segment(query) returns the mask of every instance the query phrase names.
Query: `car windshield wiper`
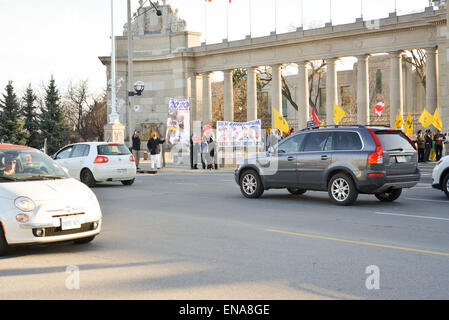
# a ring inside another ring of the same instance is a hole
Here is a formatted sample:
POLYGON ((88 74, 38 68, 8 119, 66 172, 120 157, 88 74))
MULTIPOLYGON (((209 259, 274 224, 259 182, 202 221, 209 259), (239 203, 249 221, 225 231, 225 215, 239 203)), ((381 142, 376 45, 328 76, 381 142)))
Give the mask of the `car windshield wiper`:
MULTIPOLYGON (((34 176, 29 176, 21 178, 20 181, 41 180, 50 180, 61 179, 65 178, 57 175, 32 175, 34 176)), ((18 178, 17 180, 19 180, 18 178)))
POLYGON ((6 182, 14 181, 18 181, 18 179, 16 178, 4 176, 0 176, 0 181, 8 181, 6 182))

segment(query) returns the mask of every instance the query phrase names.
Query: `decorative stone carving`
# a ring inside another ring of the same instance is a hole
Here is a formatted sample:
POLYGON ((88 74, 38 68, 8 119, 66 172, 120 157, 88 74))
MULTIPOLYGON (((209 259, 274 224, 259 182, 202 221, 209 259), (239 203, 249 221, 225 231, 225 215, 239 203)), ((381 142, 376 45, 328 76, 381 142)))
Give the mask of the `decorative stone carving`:
MULTIPOLYGON (((140 6, 138 9, 131 27, 133 35, 138 36, 154 34, 166 34, 186 31, 186 21, 182 19, 178 16, 178 10, 168 5, 166 0, 163 0, 162 6, 159 1, 155 2, 156 7, 162 12, 162 16, 157 16, 156 11, 152 6, 144 6, 144 1, 139 0, 140 6)), ((123 35, 126 36, 128 32, 128 26, 126 23, 123 28, 123 35)))

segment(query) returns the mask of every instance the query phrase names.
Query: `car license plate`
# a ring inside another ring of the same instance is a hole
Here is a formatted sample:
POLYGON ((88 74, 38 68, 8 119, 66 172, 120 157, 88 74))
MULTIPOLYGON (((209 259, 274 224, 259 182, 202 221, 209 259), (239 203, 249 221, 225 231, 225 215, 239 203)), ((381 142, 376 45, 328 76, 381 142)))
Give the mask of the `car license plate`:
POLYGON ((127 173, 127 170, 125 169, 120 169, 118 170, 117 170, 119 174, 123 175, 127 173))
POLYGON ((61 230, 66 230, 77 229, 81 228, 81 222, 79 217, 63 217, 65 218, 61 218, 61 230))
POLYGON ((406 156, 396 156, 397 163, 406 163, 407 161, 407 160, 406 156))

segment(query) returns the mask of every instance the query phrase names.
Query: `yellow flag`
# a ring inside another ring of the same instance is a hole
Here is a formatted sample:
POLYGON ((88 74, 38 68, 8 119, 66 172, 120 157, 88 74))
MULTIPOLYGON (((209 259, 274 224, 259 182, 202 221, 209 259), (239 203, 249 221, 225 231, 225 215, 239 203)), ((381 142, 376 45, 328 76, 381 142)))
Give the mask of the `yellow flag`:
POLYGON ((346 113, 345 112, 342 108, 337 105, 337 103, 334 103, 334 112, 333 110, 334 122, 335 124, 339 124, 340 122, 344 117, 346 113))
POLYGON ((404 121, 401 113, 399 109, 396 119, 394 127, 396 129, 401 128, 404 123, 404 121))
POLYGON ((434 127, 440 131, 441 131, 443 127, 441 118, 440 117, 438 109, 438 107, 435 111, 433 118, 434 118, 433 125, 434 127))
POLYGON ((278 129, 282 132, 289 132, 290 130, 288 123, 284 117, 274 108, 271 109, 273 109, 274 123, 274 128, 278 129))
POLYGON ((410 110, 407 118, 404 129, 404 133, 410 136, 413 134, 413 122, 410 110))
POLYGON ((425 128, 433 124, 434 122, 434 116, 430 113, 424 108, 424 109, 419 119, 419 121, 423 126, 425 128))

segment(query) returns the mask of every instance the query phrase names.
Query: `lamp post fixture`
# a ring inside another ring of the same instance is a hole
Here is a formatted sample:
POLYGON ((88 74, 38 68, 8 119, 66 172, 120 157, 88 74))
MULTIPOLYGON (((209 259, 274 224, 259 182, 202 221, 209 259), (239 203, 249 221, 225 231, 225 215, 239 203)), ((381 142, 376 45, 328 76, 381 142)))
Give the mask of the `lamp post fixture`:
MULTIPOLYGON (((134 105, 133 96, 140 96, 144 90, 144 83, 141 81, 137 81, 133 86, 133 47, 132 28, 131 5, 131 0, 127 0, 127 4, 128 44, 128 107, 127 111, 128 123, 128 135, 129 143, 132 144, 132 136, 133 134, 132 121, 133 103, 134 105)), ((156 11, 156 15, 161 17, 162 13, 155 5, 151 0, 149 0, 150 4, 156 11)), ((145 2, 141 0, 140 3, 141 9, 145 2)))

